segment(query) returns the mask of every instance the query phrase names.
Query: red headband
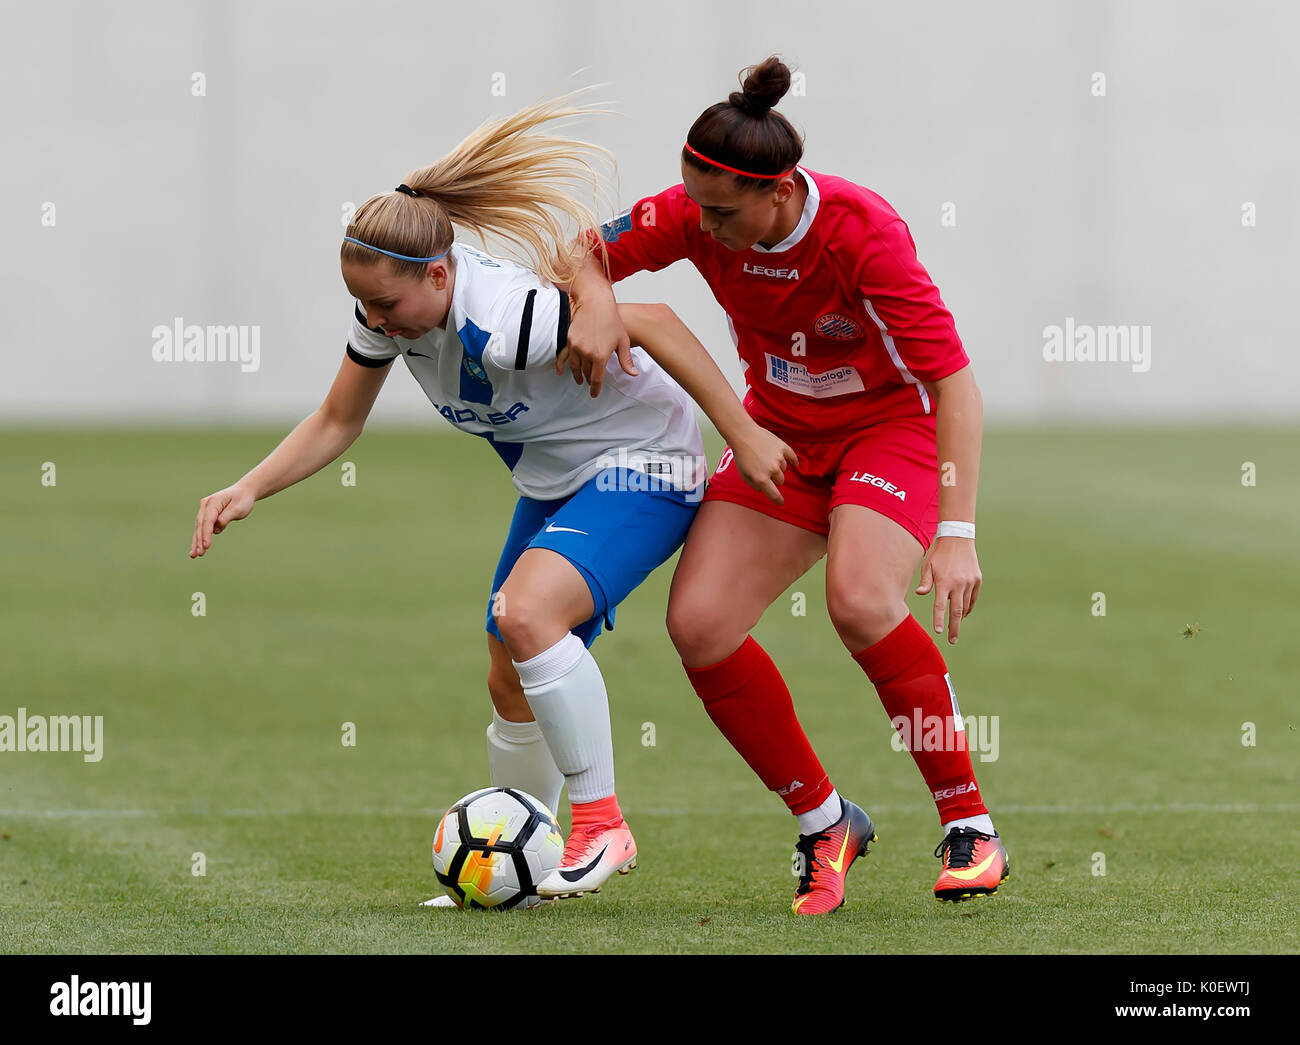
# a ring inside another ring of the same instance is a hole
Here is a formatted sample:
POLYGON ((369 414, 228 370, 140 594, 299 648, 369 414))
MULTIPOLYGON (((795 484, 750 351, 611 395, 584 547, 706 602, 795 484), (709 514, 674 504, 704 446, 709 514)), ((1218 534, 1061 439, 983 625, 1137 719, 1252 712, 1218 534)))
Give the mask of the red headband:
POLYGON ((702 161, 720 169, 739 175, 760 179, 777 179, 785 177, 794 172, 794 167, 784 172, 776 174, 759 174, 738 169, 719 162, 703 155, 689 145, 689 143, 684 143, 684 149, 688 152, 702 161))

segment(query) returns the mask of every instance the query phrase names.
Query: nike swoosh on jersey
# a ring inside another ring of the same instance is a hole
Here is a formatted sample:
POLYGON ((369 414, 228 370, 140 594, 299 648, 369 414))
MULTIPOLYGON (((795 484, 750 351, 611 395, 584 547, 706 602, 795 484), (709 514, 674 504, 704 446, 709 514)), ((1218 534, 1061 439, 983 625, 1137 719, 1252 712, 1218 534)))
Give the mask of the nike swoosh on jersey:
POLYGON ((561 877, 570 882, 576 881, 591 871, 599 862, 603 857, 609 846, 605 846, 596 857, 585 866, 580 868, 569 871, 563 870, 559 871, 561 877))
POLYGON ((551 524, 547 526, 545 533, 546 532, 572 532, 586 535, 590 535, 588 532, 566 527, 558 527, 551 524))
POLYGON ((977 877, 987 869, 999 854, 996 849, 989 856, 982 860, 979 864, 969 868, 949 869, 946 873, 951 877, 964 882, 977 877))

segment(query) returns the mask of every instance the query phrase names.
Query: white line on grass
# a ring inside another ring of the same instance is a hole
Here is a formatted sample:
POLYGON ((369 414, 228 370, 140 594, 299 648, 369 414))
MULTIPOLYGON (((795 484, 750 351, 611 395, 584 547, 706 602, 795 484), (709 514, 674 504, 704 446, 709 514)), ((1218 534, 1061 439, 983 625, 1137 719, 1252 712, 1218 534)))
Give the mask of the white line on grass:
MULTIPOLYGON (((154 818, 178 816, 204 816, 228 818, 285 817, 339 817, 372 816, 420 818, 441 816, 446 810, 439 808, 367 808, 345 809, 262 808, 96 809, 0 809, 0 817, 69 818, 154 818)), ((1101 815, 1129 813, 1145 814, 1208 813, 1300 813, 1300 803, 1120 803, 1108 805, 997 805, 990 812, 994 814, 1101 815)), ((775 807, 677 808, 627 806, 629 811, 640 816, 759 815, 780 811, 775 807)), ((871 813, 907 813, 933 811, 933 804, 870 804, 871 813)))

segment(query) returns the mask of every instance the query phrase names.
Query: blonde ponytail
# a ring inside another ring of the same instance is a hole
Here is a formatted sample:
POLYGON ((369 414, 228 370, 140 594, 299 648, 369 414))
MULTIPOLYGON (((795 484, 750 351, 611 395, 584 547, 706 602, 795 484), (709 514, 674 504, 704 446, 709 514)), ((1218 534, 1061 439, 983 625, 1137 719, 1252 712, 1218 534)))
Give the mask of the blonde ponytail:
MULTIPOLYGON (((602 184, 602 165, 614 176, 617 164, 607 149, 579 140, 535 132, 541 124, 611 111, 572 102, 595 87, 587 87, 532 105, 515 114, 483 124, 434 165, 409 172, 402 181, 417 197, 395 191, 371 197, 357 210, 345 234, 378 249, 414 257, 430 257, 448 249, 454 237, 453 225, 473 231, 491 251, 490 239, 498 238, 522 254, 519 259, 552 283, 568 284, 594 247, 581 233, 598 225, 593 209, 581 201, 588 191, 594 203, 607 213, 610 209, 602 184)), ((365 265, 377 264, 385 255, 345 240, 340 260, 365 265)), ((422 278, 427 264, 389 259, 399 277, 422 278)))

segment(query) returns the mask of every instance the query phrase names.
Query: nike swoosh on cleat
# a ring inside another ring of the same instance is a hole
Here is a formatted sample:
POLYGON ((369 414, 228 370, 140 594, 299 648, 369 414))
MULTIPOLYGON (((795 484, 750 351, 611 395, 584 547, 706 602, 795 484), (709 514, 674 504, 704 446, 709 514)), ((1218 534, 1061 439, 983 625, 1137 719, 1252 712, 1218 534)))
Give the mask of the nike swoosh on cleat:
POLYGON ((848 829, 846 828, 841 850, 837 859, 828 861, 828 866, 838 874, 842 872, 845 854, 847 850, 849 835, 848 829))
POLYGON ((558 872, 565 881, 572 882, 577 881, 587 874, 598 864, 605 854, 609 846, 605 846, 597 856, 584 867, 569 871, 561 870, 558 872))
POLYGON ((969 868, 949 869, 946 874, 960 881, 968 881, 977 877, 991 866, 994 859, 999 856, 996 850, 977 865, 969 868))

